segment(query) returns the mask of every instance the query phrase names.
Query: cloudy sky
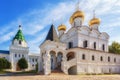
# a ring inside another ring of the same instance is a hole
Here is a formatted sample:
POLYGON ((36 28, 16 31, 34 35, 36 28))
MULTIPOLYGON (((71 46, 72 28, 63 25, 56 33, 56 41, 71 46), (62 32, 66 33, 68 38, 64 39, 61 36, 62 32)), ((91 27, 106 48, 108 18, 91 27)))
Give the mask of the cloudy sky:
MULTIPOLYGON (((0 0, 0 50, 9 50, 9 45, 11 45, 11 42, 16 33, 18 29, 18 25, 21 24, 24 35, 29 47, 30 47, 30 52, 40 53, 39 52, 39 46, 45 38, 49 29, 51 24, 54 23, 57 31, 57 27, 61 24, 65 24, 69 30, 70 26, 71 27, 69 23, 69 19, 70 17, 76 9, 76 5, 78 1, 78 0, 4 0, 0 0)), ((101 23, 99 27, 100 31, 103 32, 107 32, 110 36, 109 44, 110 43, 113 41, 117 41, 120 42, 120 0, 80 0, 80 5, 79 3, 80 10, 82 10, 85 14, 85 20, 83 24, 86 25, 88 25, 89 20, 93 17, 93 11, 94 9, 96 13, 96 17, 100 18, 101 19, 101 23)))

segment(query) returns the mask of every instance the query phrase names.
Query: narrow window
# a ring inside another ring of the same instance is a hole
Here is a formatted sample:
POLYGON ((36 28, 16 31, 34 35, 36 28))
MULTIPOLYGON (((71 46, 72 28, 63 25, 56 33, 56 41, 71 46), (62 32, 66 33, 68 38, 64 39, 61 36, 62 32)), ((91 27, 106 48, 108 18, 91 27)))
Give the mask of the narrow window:
POLYGON ((34 59, 31 60, 34 62, 34 59))
POLYGON ((96 51, 96 42, 94 42, 94 48, 96 51))
POLYGON ((108 62, 110 62, 110 57, 108 57, 108 62))
POLYGON ((92 56, 92 60, 95 60, 94 56, 92 56))
POLYGON ((37 63, 37 58, 36 61, 37 63))
POLYGON ((83 60, 85 60, 85 54, 83 54, 82 57, 83 60))
POLYGON ((103 57, 101 55, 100 60, 103 61, 103 57))
POLYGON ((83 47, 86 48, 88 45, 88 43, 86 39, 83 43, 83 47))
POLYGON ((103 43, 102 48, 103 52, 105 49, 105 45, 103 43))
POLYGON ((69 48, 72 48, 73 47, 73 43, 71 42, 69 42, 69 48))
POLYGON ((20 58, 20 53, 19 56, 20 58))
POLYGON ((116 58, 114 58, 114 62, 116 62, 116 58))
POLYGON ((17 57, 17 54, 15 54, 15 57, 17 57))

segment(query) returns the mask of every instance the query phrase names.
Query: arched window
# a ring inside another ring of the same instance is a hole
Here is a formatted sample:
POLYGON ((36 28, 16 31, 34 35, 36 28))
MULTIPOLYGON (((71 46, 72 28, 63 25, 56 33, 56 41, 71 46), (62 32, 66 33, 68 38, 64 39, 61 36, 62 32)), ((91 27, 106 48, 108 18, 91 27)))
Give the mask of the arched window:
POLYGON ((85 54, 82 55, 82 60, 85 60, 85 54))
POLYGON ((114 58, 114 62, 116 62, 116 58, 114 58))
POLYGON ((103 43, 102 48, 103 52, 105 49, 105 45, 103 43))
POLYGON ((17 57, 17 54, 15 54, 15 57, 17 57))
POLYGON ((96 42, 94 42, 94 48, 96 51, 96 42))
POLYGON ((101 55, 100 60, 103 61, 103 57, 101 55))
POLYGON ((94 55, 92 55, 92 60, 95 60, 94 55))
POLYGON ((21 56, 19 53, 19 58, 21 56))
POLYGON ((34 62, 34 59, 32 59, 32 62, 34 62))
POLYGON ((110 57, 108 57, 108 62, 110 62, 110 57))
POLYGON ((83 42, 83 46, 85 49, 88 45, 88 41, 86 40, 84 41, 83 42))
POLYGON ((73 42, 69 42, 69 45, 68 43, 69 48, 72 48, 73 46, 73 42))

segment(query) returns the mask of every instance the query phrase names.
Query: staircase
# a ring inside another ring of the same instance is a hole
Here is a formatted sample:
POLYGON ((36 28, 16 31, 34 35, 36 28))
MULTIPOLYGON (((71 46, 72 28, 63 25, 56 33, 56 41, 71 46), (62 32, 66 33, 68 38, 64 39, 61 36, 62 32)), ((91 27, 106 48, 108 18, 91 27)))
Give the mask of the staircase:
POLYGON ((77 65, 76 60, 76 58, 75 58, 73 59, 72 59, 66 62, 67 68, 68 69, 73 66, 77 65))

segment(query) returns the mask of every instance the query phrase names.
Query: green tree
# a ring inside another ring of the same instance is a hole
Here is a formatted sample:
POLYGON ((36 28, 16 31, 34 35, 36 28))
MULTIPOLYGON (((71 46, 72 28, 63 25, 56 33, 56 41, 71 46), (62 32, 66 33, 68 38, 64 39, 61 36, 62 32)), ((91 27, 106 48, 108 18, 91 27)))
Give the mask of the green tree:
POLYGON ((18 62, 18 64, 19 68, 24 70, 24 69, 28 68, 28 63, 26 59, 25 58, 21 58, 18 62))
POLYGON ((11 64, 8 60, 4 58, 0 58, 0 70, 6 69, 10 69, 11 68, 11 64))
POLYGON ((109 47, 109 52, 111 53, 120 54, 120 43, 119 43, 115 41, 113 42, 112 43, 109 47))

